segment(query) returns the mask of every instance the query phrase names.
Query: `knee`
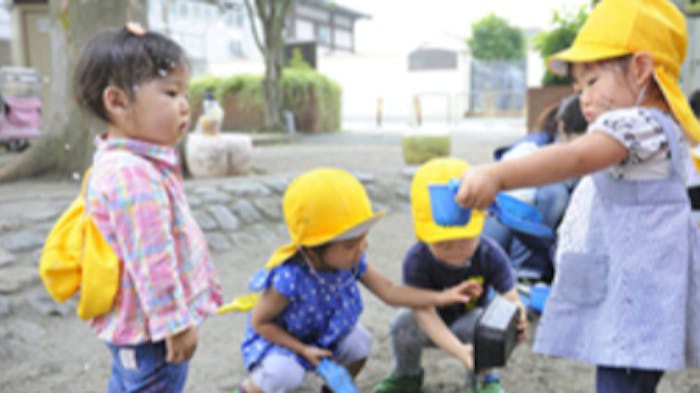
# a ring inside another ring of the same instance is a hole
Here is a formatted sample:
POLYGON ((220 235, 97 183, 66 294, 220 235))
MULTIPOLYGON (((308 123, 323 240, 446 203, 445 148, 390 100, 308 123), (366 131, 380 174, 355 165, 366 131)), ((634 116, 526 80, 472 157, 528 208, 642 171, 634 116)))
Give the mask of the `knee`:
POLYGON ((286 359, 281 359, 282 357, 274 357, 271 359, 267 359, 256 369, 251 374, 251 379, 260 389, 263 393, 274 392, 290 392, 297 391, 303 383, 306 372, 304 368, 291 357, 283 357, 286 359))
POLYGON ((401 309, 393 321, 390 330, 392 338, 397 344, 406 344, 411 343, 417 340, 421 331, 410 309, 401 309))

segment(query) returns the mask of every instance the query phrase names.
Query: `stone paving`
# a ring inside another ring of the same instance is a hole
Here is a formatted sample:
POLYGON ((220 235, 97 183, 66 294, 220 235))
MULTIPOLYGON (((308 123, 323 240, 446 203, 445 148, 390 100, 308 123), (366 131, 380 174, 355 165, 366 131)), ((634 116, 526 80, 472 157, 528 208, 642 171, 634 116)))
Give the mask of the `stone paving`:
MULTIPOLYGON (((42 290, 37 268, 43 242, 54 223, 78 192, 78 182, 74 184, 66 183, 48 195, 38 195, 29 200, 27 195, 13 195, 0 198, 0 319, 12 312, 12 304, 7 295, 18 295, 37 311, 45 315, 52 314, 66 315, 73 312, 74 303, 56 304, 42 290)), ((239 245, 250 244, 271 238, 288 235, 282 218, 281 201, 283 193, 291 179, 278 176, 256 176, 241 178, 227 178, 203 182, 187 181, 185 187, 194 216, 205 233, 211 252, 215 254, 229 251, 239 245)), ((365 186, 377 209, 388 211, 395 209, 407 209, 408 193, 411 170, 406 168, 403 175, 392 180, 394 184, 381 183, 373 174, 357 172, 353 173, 365 186)))

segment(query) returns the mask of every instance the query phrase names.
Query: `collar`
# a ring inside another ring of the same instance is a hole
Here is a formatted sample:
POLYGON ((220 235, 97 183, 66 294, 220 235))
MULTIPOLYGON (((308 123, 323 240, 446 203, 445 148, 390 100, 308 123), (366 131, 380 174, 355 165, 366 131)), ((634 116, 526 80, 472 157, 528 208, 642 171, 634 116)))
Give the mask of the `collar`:
POLYGON ((95 138, 95 142, 98 152, 107 151, 127 151, 140 156, 161 162, 171 167, 175 167, 179 164, 176 147, 154 144, 135 139, 117 138, 109 138, 105 132, 95 138))

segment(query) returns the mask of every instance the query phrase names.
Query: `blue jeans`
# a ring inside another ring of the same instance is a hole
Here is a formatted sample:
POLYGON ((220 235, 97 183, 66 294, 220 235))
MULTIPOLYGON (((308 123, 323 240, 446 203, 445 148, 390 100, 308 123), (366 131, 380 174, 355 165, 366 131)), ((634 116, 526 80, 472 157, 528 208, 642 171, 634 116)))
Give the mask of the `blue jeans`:
POLYGON ((652 393, 656 392, 656 387, 665 372, 658 370, 648 370, 621 368, 617 368, 598 366, 596 370, 596 393, 652 393))
POLYGON ((113 356, 112 373, 108 383, 107 393, 181 393, 185 387, 189 362, 185 362, 178 364, 166 363, 165 359, 166 355, 165 343, 161 341, 156 343, 147 343, 135 346, 129 345, 121 346, 105 343, 113 356))

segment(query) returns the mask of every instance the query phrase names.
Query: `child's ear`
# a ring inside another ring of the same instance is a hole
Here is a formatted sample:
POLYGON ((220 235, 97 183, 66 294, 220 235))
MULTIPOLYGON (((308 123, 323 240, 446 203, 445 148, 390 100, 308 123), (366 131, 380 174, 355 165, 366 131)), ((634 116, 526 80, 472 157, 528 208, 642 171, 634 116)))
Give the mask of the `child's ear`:
POLYGON ((124 116, 128 108, 129 102, 128 95, 121 88, 111 85, 105 88, 102 95, 103 104, 110 119, 116 120, 124 116))
POLYGON ((634 54, 632 60, 631 69, 632 75, 636 82, 640 87, 646 84, 653 78, 654 66, 654 62, 652 57, 650 53, 646 51, 642 51, 634 54))

